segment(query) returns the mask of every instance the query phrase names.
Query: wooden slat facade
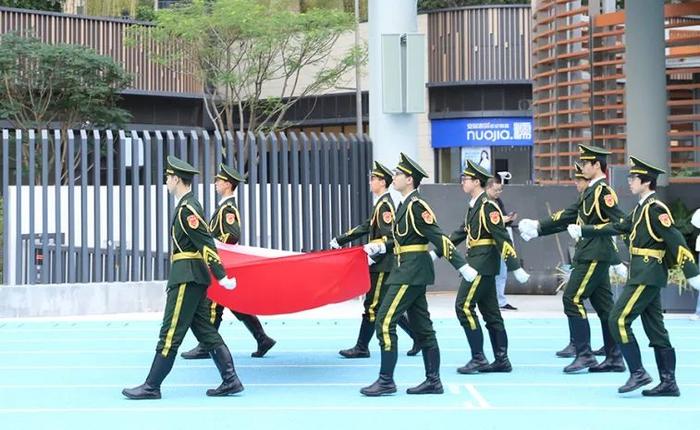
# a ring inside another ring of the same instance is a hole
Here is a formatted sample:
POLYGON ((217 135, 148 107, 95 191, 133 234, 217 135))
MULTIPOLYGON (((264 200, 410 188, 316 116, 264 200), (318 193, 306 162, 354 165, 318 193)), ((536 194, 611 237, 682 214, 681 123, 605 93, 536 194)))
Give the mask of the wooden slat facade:
POLYGON ((490 5, 428 12, 429 83, 438 83, 469 81, 528 81, 531 77, 530 31, 531 19, 531 6, 501 6, 490 5))
MULTIPOLYGON (((533 103, 535 127, 535 172, 537 180, 542 183, 566 183, 572 180, 571 164, 577 159, 576 145, 582 141, 613 150, 612 165, 622 165, 625 161, 626 132, 624 89, 624 11, 598 14, 583 7, 581 0, 537 0, 534 5, 533 26, 533 103)), ((665 6, 667 37, 667 83, 669 115, 668 148, 671 155, 672 182, 696 182, 700 176, 698 165, 700 158, 700 86, 700 70, 697 66, 700 56, 697 28, 687 29, 682 28, 700 25, 700 0, 665 6)))
MULTIPOLYGON (((46 43, 79 45, 91 48, 101 55, 109 56, 122 65, 133 78, 131 89, 152 93, 192 94, 201 92, 201 85, 196 78, 194 69, 190 63, 183 61, 173 67, 164 67, 149 60, 149 53, 154 51, 156 47, 153 41, 144 36, 134 48, 125 44, 125 37, 129 28, 135 26, 150 27, 148 23, 126 20, 91 17, 5 8, 0 8, 0 34, 15 32, 22 34, 31 34, 46 43)), ((175 43, 159 49, 176 49, 175 43)))

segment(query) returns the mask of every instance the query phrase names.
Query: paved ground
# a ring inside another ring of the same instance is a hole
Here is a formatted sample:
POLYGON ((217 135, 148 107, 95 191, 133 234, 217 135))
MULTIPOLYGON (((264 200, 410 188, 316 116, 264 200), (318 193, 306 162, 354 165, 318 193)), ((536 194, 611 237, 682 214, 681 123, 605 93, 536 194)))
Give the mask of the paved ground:
MULTIPOLYGON (((219 384, 218 374, 211 360, 189 361, 179 360, 163 386, 163 400, 134 402, 122 398, 121 388, 140 384, 146 376, 156 342, 160 314, 120 315, 84 318, 0 320, 0 429, 138 429, 189 429, 202 426, 224 428, 418 428, 514 428, 621 429, 662 428, 672 423, 674 429, 697 429, 700 424, 700 323, 687 320, 687 315, 671 315, 666 319, 678 356, 678 380, 683 395, 679 398, 656 399, 642 398, 639 392, 619 396, 615 389, 626 380, 627 374, 596 374, 565 375, 560 371, 569 360, 555 358, 553 353, 567 342, 566 321, 561 317, 559 297, 511 296, 510 302, 522 310, 505 313, 514 370, 511 374, 463 376, 454 371, 467 360, 467 342, 453 314, 453 294, 434 294, 429 299, 442 352, 442 377, 447 392, 440 396, 407 396, 404 389, 423 380, 422 358, 403 355, 410 345, 403 335, 399 340, 401 354, 396 374, 400 393, 387 398, 365 398, 358 393, 359 388, 374 381, 378 370, 378 353, 364 360, 347 360, 337 356, 337 350, 354 344, 361 302, 353 301, 290 316, 265 317, 266 329, 279 343, 264 360, 249 357, 255 342, 236 319, 227 314, 221 331, 235 355, 237 369, 247 389, 240 395, 228 398, 206 398, 204 391, 219 384)), ((658 380, 651 350, 643 347, 643 356, 647 369, 658 380)), ((601 343, 597 320, 591 319, 595 348, 601 343)), ((642 345, 647 341, 638 322, 634 327, 642 345)), ((183 349, 194 345, 194 338, 187 336, 183 349)))

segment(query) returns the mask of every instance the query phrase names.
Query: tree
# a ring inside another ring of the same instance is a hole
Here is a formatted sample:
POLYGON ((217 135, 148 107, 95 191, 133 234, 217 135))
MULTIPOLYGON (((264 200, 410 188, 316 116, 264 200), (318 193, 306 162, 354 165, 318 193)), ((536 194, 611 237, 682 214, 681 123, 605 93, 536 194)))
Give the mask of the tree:
MULTIPOLYGON (((339 56, 332 53, 339 36, 353 27, 353 16, 340 10, 311 8, 304 13, 290 11, 286 3, 271 1, 266 4, 255 0, 193 0, 156 12, 155 28, 139 30, 160 42, 160 46, 177 41, 177 49, 160 49, 151 56, 165 65, 185 61, 191 63, 202 85, 202 93, 207 112, 218 131, 223 134, 225 130, 246 129, 255 132, 281 129, 288 125, 284 120, 285 114, 300 98, 320 93, 337 85, 344 74, 365 58, 364 51, 351 49, 339 56), (273 86, 278 89, 269 97, 273 86)), ((139 36, 131 40, 139 44, 139 36)))
MULTIPOLYGON (((120 98, 119 92, 129 84, 130 78, 112 58, 100 55, 86 47, 71 45, 50 45, 33 38, 10 33, 0 37, 0 118, 6 118, 18 129, 46 129, 57 124, 65 140, 67 130, 77 128, 115 128, 123 125, 130 117, 128 112, 116 106, 120 98)), ((65 144, 60 155, 65 162, 66 150, 65 144)), ((55 155, 52 147, 49 153, 51 158, 55 155)))
POLYGON ((60 12, 62 9, 62 5, 66 0, 0 0, 0 6, 4 7, 8 7, 26 9, 36 10, 51 11, 60 12))

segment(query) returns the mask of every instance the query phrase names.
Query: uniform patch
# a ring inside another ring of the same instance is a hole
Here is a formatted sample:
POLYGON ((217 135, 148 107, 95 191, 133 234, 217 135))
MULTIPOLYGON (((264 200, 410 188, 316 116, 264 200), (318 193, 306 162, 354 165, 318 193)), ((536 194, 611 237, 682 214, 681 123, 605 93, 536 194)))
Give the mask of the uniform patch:
POLYGON ((662 213, 664 214, 659 215, 658 219, 663 226, 668 228, 669 227, 673 224, 672 223, 671 219, 667 213, 662 213))
POLYGON ((433 224, 434 222, 434 218, 432 214, 428 211, 424 211, 421 215, 422 218, 426 224, 433 224))
POLYGON ((500 223, 501 219, 500 212, 498 211, 492 211, 489 215, 489 217, 490 219, 493 224, 497 224, 500 223))
POLYGON ((613 207, 615 204, 615 200, 613 195, 612 194, 608 194, 604 196, 604 201, 607 207, 613 207))
POLYGON ((393 219, 392 214, 390 211, 384 211, 382 215, 383 221, 387 224, 391 223, 392 219, 393 219))
POLYGON ((187 221, 190 228, 193 229, 197 229, 199 225, 199 221, 196 215, 191 215, 187 217, 187 221))
POLYGON ((226 222, 231 225, 235 223, 236 219, 235 214, 231 213, 227 213, 229 214, 226 214, 226 222))

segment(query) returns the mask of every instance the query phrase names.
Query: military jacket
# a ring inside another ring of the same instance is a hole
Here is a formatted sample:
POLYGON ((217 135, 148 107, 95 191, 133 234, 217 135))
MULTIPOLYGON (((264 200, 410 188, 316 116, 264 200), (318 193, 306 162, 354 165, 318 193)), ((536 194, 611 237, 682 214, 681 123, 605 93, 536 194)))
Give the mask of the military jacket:
MULTIPOLYGON (((369 235, 370 242, 377 242, 386 243, 391 240, 395 216, 395 208, 390 194, 386 193, 377 200, 374 206, 370 217, 361 224, 353 228, 336 238, 338 244, 343 245, 363 236, 369 235)), ((375 262, 370 268, 370 272, 388 272, 392 269, 393 259, 392 255, 383 254, 372 257, 375 262)))
POLYGON ((474 206, 468 209, 464 221, 460 227, 450 235, 450 239, 455 246, 467 241, 467 263, 482 275, 495 275, 499 273, 501 260, 505 261, 508 271, 514 271, 521 267, 519 260, 503 221, 503 215, 497 203, 491 200, 484 193, 476 199, 474 206))
POLYGON ((212 236, 219 241, 228 244, 236 244, 239 242, 241 233, 240 220, 240 215, 235 202, 235 197, 230 196, 219 204, 210 221, 209 226, 212 236))
MULTIPOLYGON (((540 235, 548 235, 564 231, 569 224, 588 225, 595 225, 610 222, 618 222, 624 218, 624 213, 618 208, 618 199, 616 193, 604 180, 600 180, 582 192, 576 202, 567 208, 554 213, 551 217, 540 220, 540 235)), ((580 240, 576 246, 575 260, 579 262, 601 261, 611 263, 618 263, 619 259, 614 241, 607 237, 588 237, 580 240)))
POLYGON ((436 223, 436 217, 426 201, 422 200, 418 190, 415 190, 406 197, 401 205, 396 209, 396 220, 393 227, 391 240, 387 241, 387 253, 394 252, 394 264, 386 283, 391 284, 426 285, 434 283, 434 266, 428 251, 428 243, 432 243, 437 248, 437 252, 445 258, 457 269, 461 268, 467 262, 436 223))
POLYGON ((226 275, 207 224, 203 217, 203 211, 199 203, 192 193, 188 192, 180 200, 174 210, 174 215, 171 227, 172 251, 170 272, 168 282, 168 288, 179 284, 192 282, 202 285, 210 285, 210 279, 209 268, 217 279, 221 279, 226 275))
POLYGON ((630 274, 629 285, 642 285, 665 286, 667 282, 669 267, 680 266, 687 278, 698 276, 698 268, 693 253, 688 247, 683 236, 675 226, 674 221, 669 208, 652 194, 645 199, 641 204, 637 204, 633 211, 621 221, 582 227, 582 235, 587 238, 626 234, 630 250, 630 274))

